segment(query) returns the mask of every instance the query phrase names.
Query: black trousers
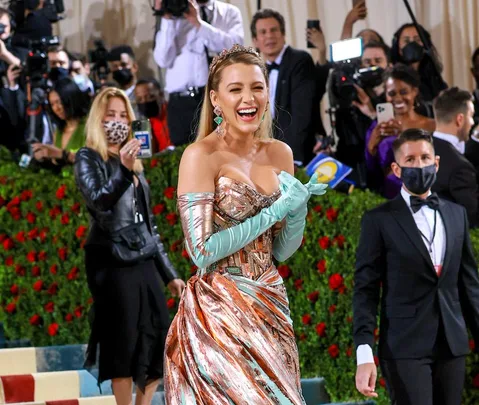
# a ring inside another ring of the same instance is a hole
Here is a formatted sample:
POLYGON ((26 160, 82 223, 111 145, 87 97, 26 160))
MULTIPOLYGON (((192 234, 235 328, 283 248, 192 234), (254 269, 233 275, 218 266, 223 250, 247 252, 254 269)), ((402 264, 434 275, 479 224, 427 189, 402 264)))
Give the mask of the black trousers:
POLYGON ((417 359, 380 359, 381 370, 386 382, 392 405, 460 405, 465 378, 466 356, 454 357, 450 351, 441 325, 437 338, 433 356, 417 359))
POLYGON ((174 146, 178 146, 190 143, 196 138, 196 133, 199 122, 200 115, 204 91, 201 91, 193 96, 179 96, 175 93, 171 94, 168 103, 167 114, 170 139, 174 146))

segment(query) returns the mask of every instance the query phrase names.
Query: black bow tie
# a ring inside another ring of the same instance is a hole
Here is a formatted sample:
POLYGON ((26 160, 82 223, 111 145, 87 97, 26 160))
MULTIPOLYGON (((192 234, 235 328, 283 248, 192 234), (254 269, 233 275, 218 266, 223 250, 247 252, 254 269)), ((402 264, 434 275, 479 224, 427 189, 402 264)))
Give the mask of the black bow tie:
POLYGON ((425 205, 434 210, 437 210, 439 207, 439 201, 438 197, 436 193, 432 193, 427 199, 422 199, 416 196, 410 196, 410 202, 413 213, 415 213, 421 209, 421 207, 425 205))
POLYGON ((275 62, 274 62, 270 64, 266 64, 267 69, 268 73, 268 74, 273 70, 278 70, 280 69, 280 65, 275 62))

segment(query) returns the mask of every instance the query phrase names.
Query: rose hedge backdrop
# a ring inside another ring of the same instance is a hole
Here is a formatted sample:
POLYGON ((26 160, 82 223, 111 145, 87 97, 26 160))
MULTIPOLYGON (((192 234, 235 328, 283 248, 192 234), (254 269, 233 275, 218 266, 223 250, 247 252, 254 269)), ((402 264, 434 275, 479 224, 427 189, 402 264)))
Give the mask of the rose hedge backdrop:
MULTIPOLYGON (((88 216, 69 168, 60 176, 45 172, 34 173, 20 168, 10 158, 8 152, 0 149, 0 317, 9 340, 28 338, 34 346, 85 343, 89 337, 88 311, 92 303, 87 286, 83 262, 83 245, 87 234, 88 216)), ((333 402, 360 398, 354 386, 355 359, 352 338, 352 308, 351 304, 356 246, 359 238, 360 220, 364 211, 380 204, 381 198, 369 192, 356 191, 350 196, 330 191, 325 196, 312 198, 302 247, 291 259, 277 266, 287 286, 299 349, 303 377, 322 376, 326 378, 326 386, 333 402)), ((183 238, 175 205, 175 189, 177 182, 177 170, 181 154, 180 150, 145 161, 147 179, 151 182, 152 207, 166 248, 173 263, 185 280, 197 269, 190 261, 182 243, 183 238)), ((468 370, 463 404, 479 404, 479 364, 477 355, 469 355, 468 370)), ((378 389, 380 405, 388 403, 383 380, 379 375, 378 389)), ((173 316, 177 306, 177 300, 169 297, 168 306, 173 316)), ((479 251, 479 232, 475 231, 472 235, 475 248, 479 251)), ((301 172, 297 175, 306 182, 305 174, 301 172)))

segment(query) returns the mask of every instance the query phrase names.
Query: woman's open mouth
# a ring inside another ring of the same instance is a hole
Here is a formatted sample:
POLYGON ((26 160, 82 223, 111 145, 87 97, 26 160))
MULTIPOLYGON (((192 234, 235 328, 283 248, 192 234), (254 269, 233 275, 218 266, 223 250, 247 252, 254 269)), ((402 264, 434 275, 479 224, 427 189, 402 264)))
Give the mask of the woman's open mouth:
POLYGON ((251 107, 249 108, 245 108, 237 110, 237 113, 239 117, 242 121, 249 122, 253 121, 256 117, 258 110, 256 107, 251 107))

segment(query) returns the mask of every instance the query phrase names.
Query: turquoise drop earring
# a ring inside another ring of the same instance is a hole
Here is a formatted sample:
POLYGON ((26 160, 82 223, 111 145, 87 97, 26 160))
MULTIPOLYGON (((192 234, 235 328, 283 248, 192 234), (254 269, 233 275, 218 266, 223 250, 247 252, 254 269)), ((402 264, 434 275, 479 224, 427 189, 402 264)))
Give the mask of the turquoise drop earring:
POLYGON ((222 111, 221 109, 218 105, 214 107, 214 112, 216 116, 214 119, 214 121, 217 125, 215 131, 219 137, 223 136, 225 131, 223 127, 221 127, 221 125, 224 120, 222 116, 222 111))

